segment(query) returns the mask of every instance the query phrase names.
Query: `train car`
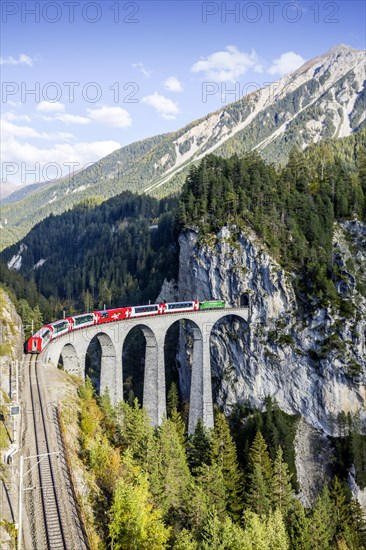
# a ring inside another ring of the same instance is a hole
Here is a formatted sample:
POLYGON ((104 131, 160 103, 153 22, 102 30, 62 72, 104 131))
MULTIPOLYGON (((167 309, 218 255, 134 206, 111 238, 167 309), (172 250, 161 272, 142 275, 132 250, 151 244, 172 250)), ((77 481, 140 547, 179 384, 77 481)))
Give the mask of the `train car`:
POLYGON ((189 311, 195 311, 199 310, 199 302, 195 300, 195 301, 178 302, 172 303, 168 303, 162 304, 163 309, 163 313, 173 313, 189 311))
POLYGON ((209 301, 203 301, 199 303, 199 309, 201 310, 210 309, 225 308, 225 302, 221 300, 211 300, 209 301))
POLYGON ((118 308, 114 309, 95 312, 96 319, 96 324, 101 324, 109 322, 118 321, 124 319, 129 318, 131 312, 131 308, 118 308))
POLYGON ((28 340, 26 349, 28 353, 40 353, 44 348, 52 339, 52 327, 48 326, 44 326, 32 336, 28 340))

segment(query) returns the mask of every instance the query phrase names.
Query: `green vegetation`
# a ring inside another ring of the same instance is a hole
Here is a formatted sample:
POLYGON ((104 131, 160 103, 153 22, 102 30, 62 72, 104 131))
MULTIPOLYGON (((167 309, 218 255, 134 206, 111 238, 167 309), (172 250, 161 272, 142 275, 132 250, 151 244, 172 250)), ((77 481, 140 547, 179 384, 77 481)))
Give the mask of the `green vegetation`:
POLYGON ((353 464, 355 468, 355 474, 356 482, 362 490, 366 487, 366 435, 361 435, 361 429, 360 420, 357 416, 353 417, 349 414, 341 413, 338 416, 335 427, 338 432, 340 437, 334 438, 330 438, 335 449, 336 453, 335 471, 340 478, 345 478, 353 464))
MULTIPOLYGON (((61 317, 64 309, 68 315, 108 307, 145 303, 158 295, 165 277, 169 279, 177 274, 177 254, 175 222, 175 199, 160 201, 126 192, 121 195, 101 204, 96 200, 85 200, 72 210, 60 216, 51 216, 32 230, 23 241, 27 248, 23 250, 20 275, 3 270, 10 287, 22 286, 22 275, 28 279, 29 288, 25 287, 28 301, 39 292, 49 300, 48 311, 51 315, 47 317, 42 309, 43 316, 46 320, 61 317), (35 267, 43 259, 43 265, 35 267)), ((13 246, 2 253, 3 260, 8 261, 18 252, 18 246, 13 246)), ((22 297, 23 288, 16 295, 22 297)))
MULTIPOLYGON (((0 299, 5 290, 8 295, 22 321, 25 337, 27 338, 42 326, 44 318, 48 319, 52 318, 52 309, 47 299, 38 292, 34 280, 28 281, 20 274, 7 268, 6 264, 0 259, 0 299)), ((0 343, 0 355, 8 354, 9 348, 9 342, 0 343)), ((9 327, 10 332, 14 334, 14 326, 7 321, 5 324, 9 327)), ((4 301, 0 300, 0 307, 3 307, 4 301)), ((3 325, 5 321, 1 319, 3 325)))
POLYGON ((191 169, 183 188, 179 203, 179 218, 180 228, 198 226, 202 235, 215 233, 228 223, 240 228, 250 225, 267 245, 272 255, 278 258, 284 267, 298 274, 295 282, 298 295, 304 306, 323 306, 330 303, 338 308, 343 316, 353 316, 354 310, 346 299, 341 300, 336 291, 335 284, 342 276, 337 266, 332 264, 332 242, 334 221, 357 217, 362 220, 366 220, 366 130, 344 140, 344 147, 322 143, 303 153, 293 150, 285 167, 277 169, 272 165, 266 164, 257 153, 251 153, 241 158, 235 156, 225 159, 209 155, 198 166, 191 169))
MULTIPOLYGON (((281 445, 274 439, 268 446, 261 431, 257 431, 246 449, 234 441, 224 414, 217 412, 214 430, 206 430, 200 421, 193 436, 188 437, 179 411, 176 390, 170 392, 170 415, 159 428, 153 429, 145 412, 136 401, 131 405, 123 402, 115 408, 111 407, 108 394, 95 398, 91 384, 88 380, 80 389, 80 412, 79 423, 82 460, 89 471, 88 477, 94 488, 90 495, 100 549, 111 547, 126 550, 133 548, 165 550, 269 550, 312 549, 327 550, 338 549, 361 550, 366 547, 366 524, 358 504, 350 498, 343 482, 336 477, 330 486, 325 486, 312 509, 305 509, 295 495, 291 474, 281 445)), ((276 423, 270 420, 277 408, 267 399, 267 411, 263 417, 263 429, 272 432, 276 423)))

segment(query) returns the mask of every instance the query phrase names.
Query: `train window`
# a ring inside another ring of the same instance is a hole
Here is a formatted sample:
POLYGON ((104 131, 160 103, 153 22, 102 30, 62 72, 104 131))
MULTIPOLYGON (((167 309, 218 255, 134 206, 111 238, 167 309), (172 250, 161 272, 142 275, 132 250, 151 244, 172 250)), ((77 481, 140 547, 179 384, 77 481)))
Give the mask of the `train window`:
POLYGON ((42 333, 41 337, 44 338, 45 338, 49 335, 50 331, 48 329, 42 333))
POLYGON ((168 309, 179 309, 183 308, 192 307, 192 302, 187 302, 189 303, 174 303, 168 304, 168 309))
POLYGON ((57 324, 52 325, 53 327, 54 333, 56 333, 60 332, 68 327, 68 321, 63 321, 57 324))
POLYGON ((90 322, 94 321, 94 315, 92 314, 86 314, 88 315, 83 315, 76 317, 74 317, 74 324, 77 326, 81 324, 83 324, 87 322, 90 322))
POLYGON ((104 319, 108 318, 109 314, 108 312, 102 312, 101 314, 101 318, 104 319))
POLYGON ((156 311, 158 310, 158 306, 157 305, 154 305, 150 306, 143 306, 135 307, 134 309, 136 313, 140 313, 156 311))

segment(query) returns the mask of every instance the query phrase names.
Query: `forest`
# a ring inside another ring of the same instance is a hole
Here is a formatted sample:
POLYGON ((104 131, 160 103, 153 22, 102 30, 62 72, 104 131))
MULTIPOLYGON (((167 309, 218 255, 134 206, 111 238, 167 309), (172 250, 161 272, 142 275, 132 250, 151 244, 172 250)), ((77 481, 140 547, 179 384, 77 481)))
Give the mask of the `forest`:
MULTIPOLYGON (((22 261, 18 271, 8 269, 7 264, 19 251, 19 243, 2 252, 0 258, 0 280, 11 296, 24 323, 26 336, 47 321, 76 313, 109 307, 142 303, 157 299, 164 279, 177 279, 179 253, 178 234, 194 227, 203 239, 229 224, 234 236, 250 227, 276 260, 292 275, 299 305, 306 314, 319 307, 331 306, 343 317, 351 317, 356 309, 351 300, 338 295, 336 285, 343 276, 332 256, 333 223, 351 219, 366 220, 366 131, 360 131, 345 139, 319 143, 302 152, 293 149, 287 164, 281 168, 267 163, 255 152, 225 159, 210 155, 190 170, 180 195, 158 201, 150 197, 127 192, 103 202, 100 197, 88 198, 62 215, 53 215, 41 222, 23 239, 22 261)), ((261 412, 240 404, 227 419, 216 409, 214 430, 208 431, 199 423, 193 436, 186 435, 187 406, 179 401, 179 393, 173 382, 168 395, 168 416, 159 428, 154 430, 130 387, 125 402, 112 409, 107 395, 96 397, 92 383, 88 382, 79 388, 79 457, 90 474, 91 536, 96 548, 132 549, 221 550, 309 550, 361 550, 366 548, 366 525, 359 505, 352 498, 345 479, 353 463, 356 467, 356 479, 361 488, 366 486, 366 437, 360 435, 356 419, 341 415, 336 421, 341 425, 341 437, 331 440, 337 456, 332 482, 325 486, 312 506, 306 508, 301 504, 294 460, 294 432, 298 418, 285 415, 268 397, 261 412)), ((358 281, 357 290, 366 297, 366 288, 358 281)), ((135 367, 131 364, 127 380, 135 367)))
POLYGON ((79 387, 79 441, 78 456, 88 471, 88 485, 93 488, 83 505, 88 519, 88 533, 93 548, 156 550, 293 550, 361 550, 366 548, 366 523, 359 504, 352 498, 344 480, 336 476, 329 485, 325 485, 313 505, 305 508, 298 497, 298 489, 291 458, 294 430, 297 419, 283 414, 269 398, 266 403, 266 412, 248 411, 239 426, 237 414, 226 419, 222 412, 216 409, 214 430, 207 430, 199 421, 193 435, 187 436, 184 410, 180 406, 177 388, 172 384, 168 397, 168 416, 158 428, 152 428, 146 414, 137 401, 122 402, 113 409, 107 393, 97 399, 89 379, 79 387))
MULTIPOLYGON (((88 198, 64 214, 52 215, 35 226, 21 242, 23 246, 21 265, 18 273, 7 270, 6 265, 19 251, 19 243, 0 253, 1 280, 21 299, 31 296, 32 308, 38 303, 45 321, 80 312, 107 307, 136 304, 156 299, 165 278, 169 280, 177 277, 179 249, 177 239, 180 231, 194 226, 203 236, 217 231, 228 223, 239 232, 249 226, 268 248, 270 253, 288 272, 296 274, 293 280, 299 304, 306 311, 331 304, 344 316, 354 315, 353 304, 336 293, 336 284, 344 276, 332 258, 332 241, 335 221, 351 219, 366 220, 366 131, 362 130, 347 138, 322 142, 311 146, 304 152, 293 149, 287 164, 282 169, 267 163, 255 152, 240 158, 235 155, 229 159, 209 155, 190 170, 180 195, 160 200, 127 192, 103 202, 101 197, 88 198), (22 276, 32 289, 20 289, 22 276)), ((359 280, 357 290, 366 296, 366 286, 359 280)))
MULTIPOLYGON (((229 224, 245 231, 245 227, 251 227, 267 246, 272 256, 277 259, 286 270, 296 274, 294 281, 299 303, 307 310, 332 304, 345 314, 352 315, 353 311, 351 304, 341 300, 336 291, 335 284, 341 275, 332 259, 332 241, 335 221, 354 219, 366 220, 366 132, 364 131, 340 142, 324 142, 310 147, 304 152, 292 149, 287 165, 280 169, 263 161, 257 152, 250 153, 241 158, 235 155, 229 159, 209 155, 196 167, 192 168, 187 178, 179 200, 179 216, 180 229, 196 226, 201 235, 217 232, 224 225, 229 224)), ((359 290, 366 296, 366 289, 360 286, 359 290)))

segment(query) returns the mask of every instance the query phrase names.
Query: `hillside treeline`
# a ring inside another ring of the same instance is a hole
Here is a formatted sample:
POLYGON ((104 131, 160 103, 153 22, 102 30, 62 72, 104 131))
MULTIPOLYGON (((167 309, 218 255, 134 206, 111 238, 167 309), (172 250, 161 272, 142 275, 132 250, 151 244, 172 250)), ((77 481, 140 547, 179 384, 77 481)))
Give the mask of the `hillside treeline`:
MULTIPOLYGON (((177 276, 177 256, 175 212, 176 199, 166 199, 159 202, 151 197, 134 195, 129 192, 125 192, 99 205, 97 200, 87 199, 71 210, 61 215, 51 216, 33 228, 23 241, 24 245, 21 259, 20 273, 47 299, 54 318, 59 317, 64 309, 68 315, 78 312, 91 311, 98 308, 147 303, 159 294, 164 279, 177 276)), ((19 252, 19 245, 15 245, 1 254, 4 260, 8 261, 19 252)))
POLYGON ((347 304, 341 304, 334 285, 338 277, 337 266, 332 264, 332 243, 334 222, 356 218, 366 221, 366 132, 362 131, 348 139, 321 143, 310 148, 306 152, 292 151, 288 162, 284 168, 278 169, 273 165, 266 164, 255 151, 242 158, 236 156, 226 159, 211 155, 202 160, 200 165, 191 169, 181 193, 179 204, 179 222, 181 228, 197 226, 202 234, 216 232, 229 222, 238 228, 250 226, 267 245, 271 253, 289 271, 296 273, 295 286, 304 305, 324 305, 330 302, 347 310, 347 304))

